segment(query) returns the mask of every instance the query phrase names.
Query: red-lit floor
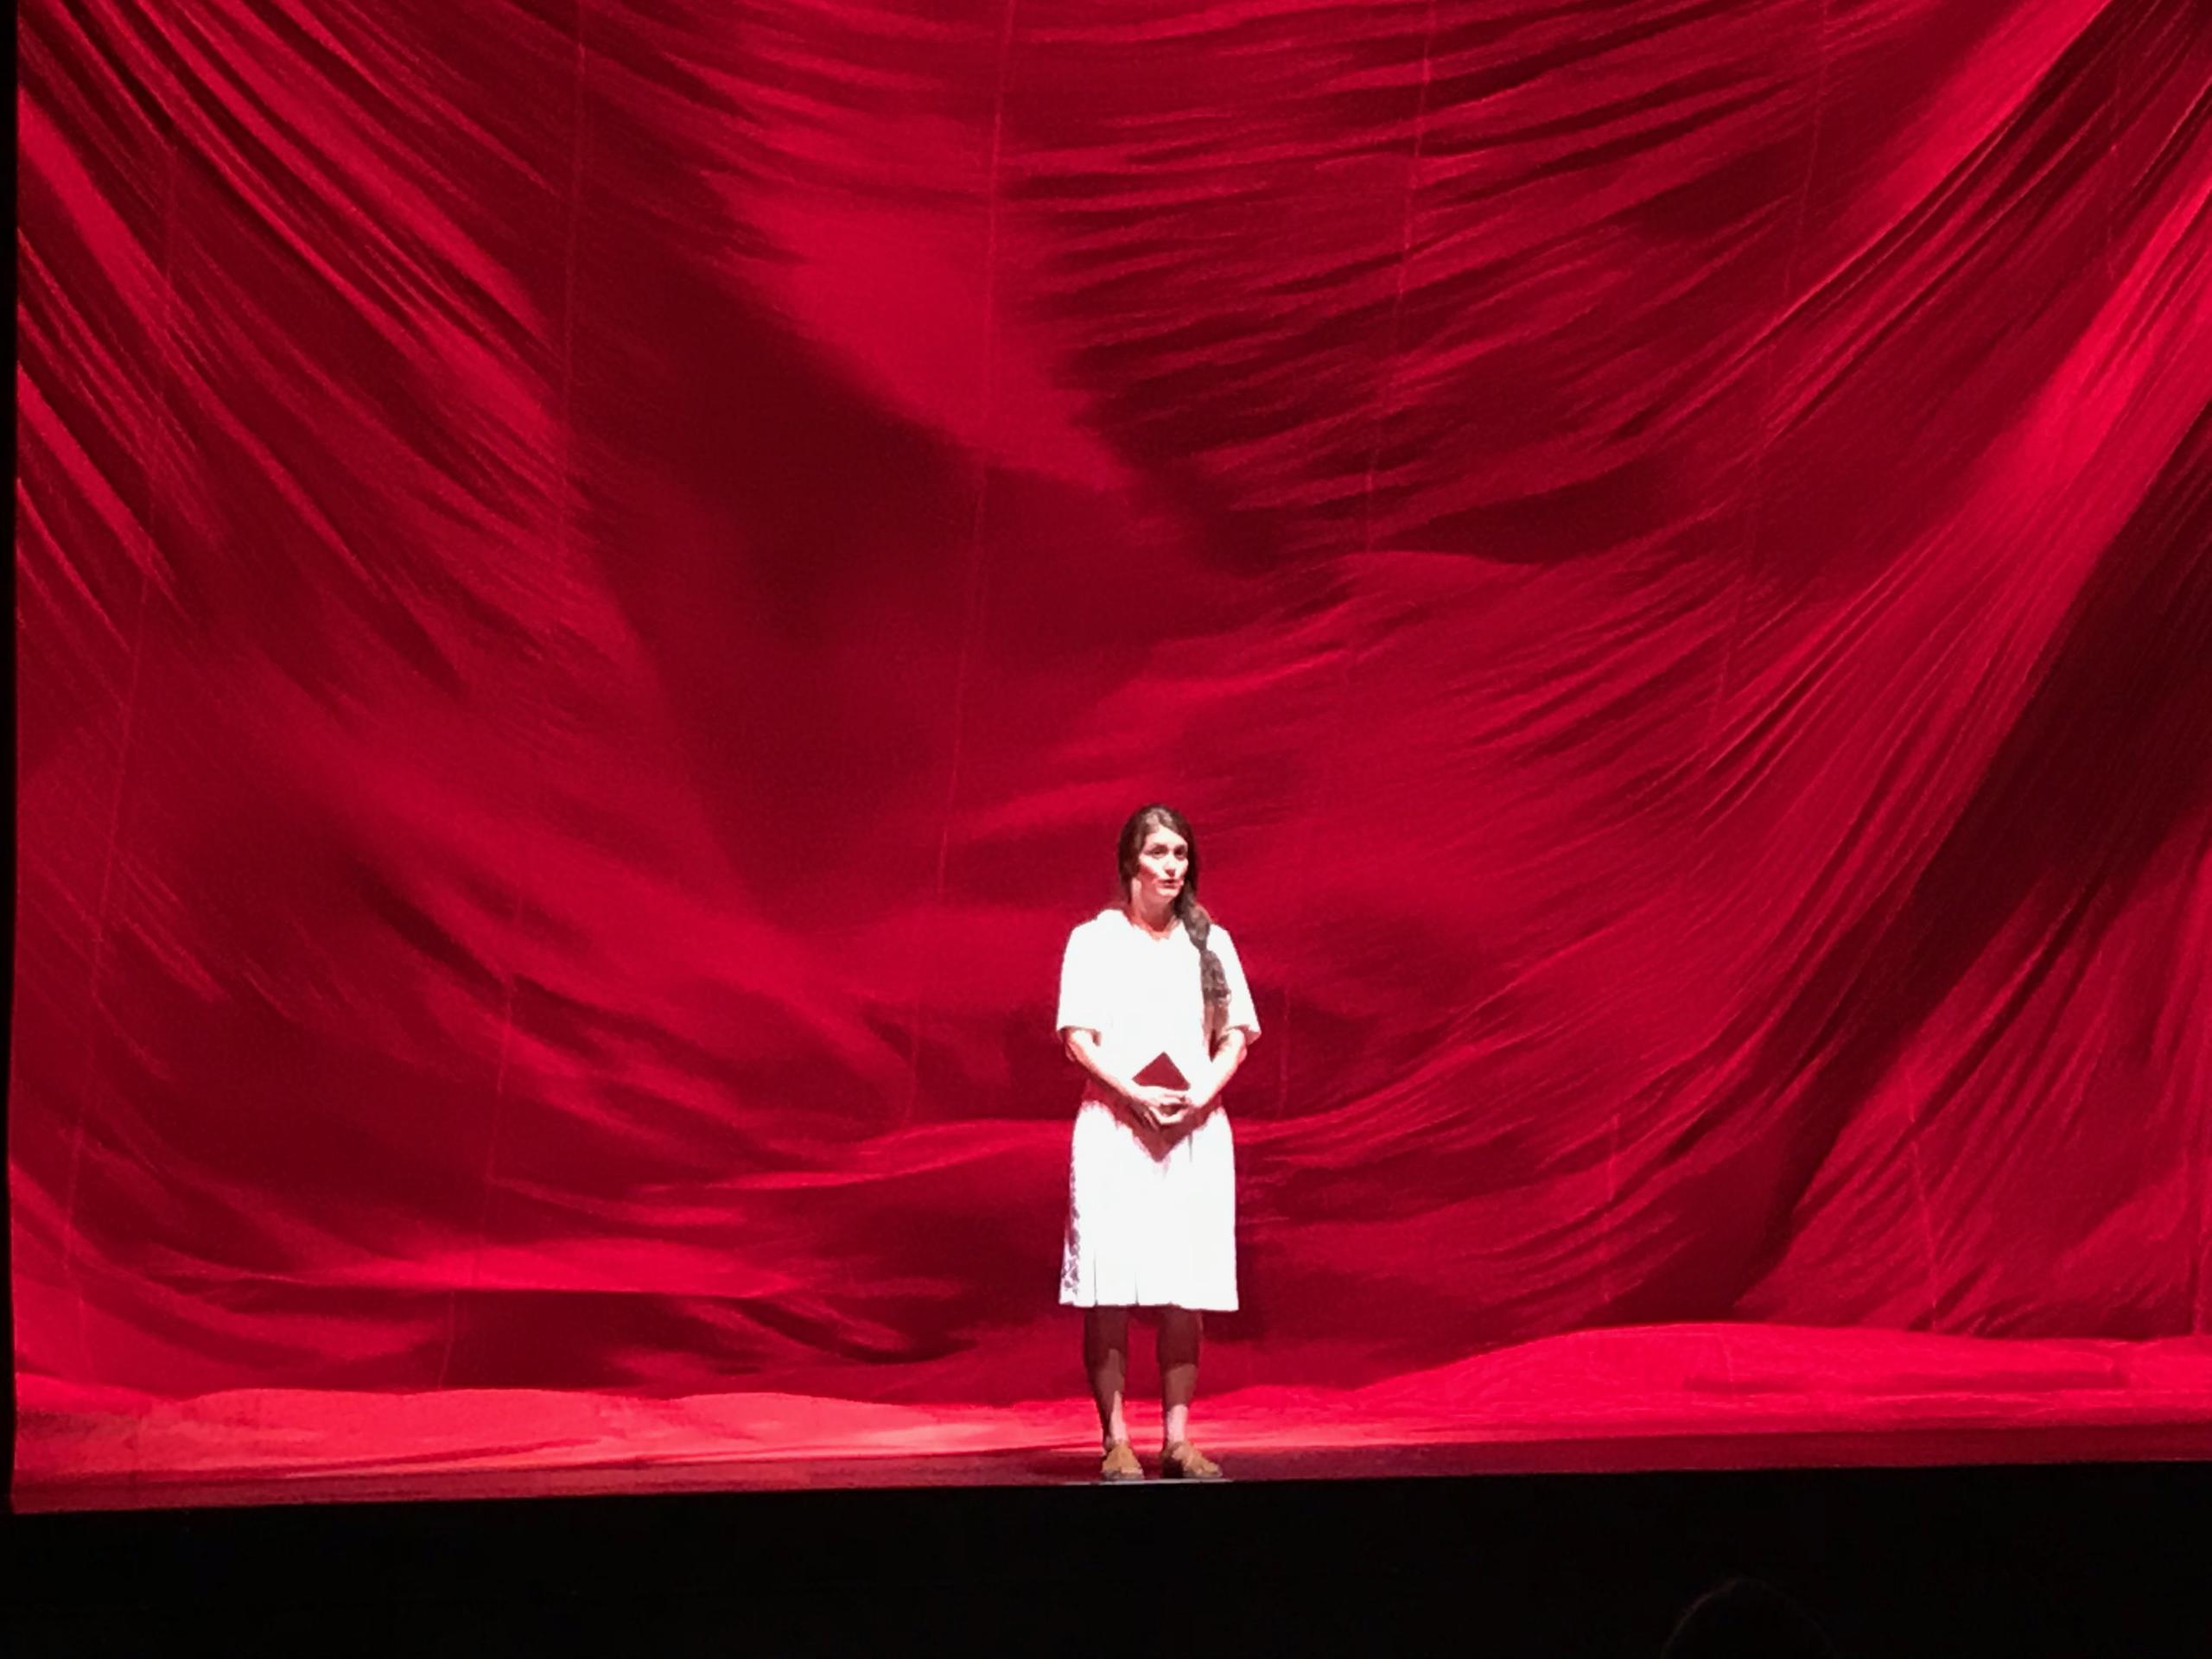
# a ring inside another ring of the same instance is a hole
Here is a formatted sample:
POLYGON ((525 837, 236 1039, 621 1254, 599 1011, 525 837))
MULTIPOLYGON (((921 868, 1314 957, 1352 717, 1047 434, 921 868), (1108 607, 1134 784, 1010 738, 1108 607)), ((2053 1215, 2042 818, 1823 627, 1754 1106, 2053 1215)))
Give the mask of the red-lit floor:
MULTIPOLYGON (((2212 1458, 2212 1337, 2150 1342, 1999 1341, 1895 1332, 1735 1325, 1595 1330, 1503 1350, 1349 1392, 1253 1386, 1201 1401, 1198 1438, 1239 1480, 1516 1472, 2212 1458)), ((1096 1459, 1087 1403, 1073 1397, 1004 1407, 870 1403, 785 1394, 734 1393, 666 1398, 515 1389, 391 1394, 253 1389, 174 1402, 88 1401, 21 1377, 15 1504, 18 1511, 830 1486, 1020 1484, 1087 1480, 1096 1459)), ((1141 1452, 1157 1447, 1157 1407, 1139 1402, 1131 1424, 1141 1452)))

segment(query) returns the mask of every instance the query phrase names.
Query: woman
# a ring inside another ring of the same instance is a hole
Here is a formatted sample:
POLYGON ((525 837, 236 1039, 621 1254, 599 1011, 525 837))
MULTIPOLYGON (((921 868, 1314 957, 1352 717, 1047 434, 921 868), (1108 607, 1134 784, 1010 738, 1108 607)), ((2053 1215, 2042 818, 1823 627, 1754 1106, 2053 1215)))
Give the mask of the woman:
POLYGON ((1234 1139, 1219 1097, 1260 1028, 1234 944, 1198 902, 1198 856, 1189 823, 1168 806, 1142 807, 1123 825, 1117 849, 1122 902, 1073 929, 1064 957, 1058 1023, 1065 1052, 1088 1075, 1072 1136, 1071 1187, 1060 1301, 1084 1308, 1084 1361, 1101 1421, 1104 1480, 1141 1479, 1143 1471, 1128 1440, 1122 1399, 1132 1307, 1160 1309, 1157 1344, 1164 1410, 1161 1472, 1173 1478, 1219 1478, 1221 1468, 1191 1443, 1187 1421, 1196 1387, 1203 1312, 1236 1308, 1234 1139))

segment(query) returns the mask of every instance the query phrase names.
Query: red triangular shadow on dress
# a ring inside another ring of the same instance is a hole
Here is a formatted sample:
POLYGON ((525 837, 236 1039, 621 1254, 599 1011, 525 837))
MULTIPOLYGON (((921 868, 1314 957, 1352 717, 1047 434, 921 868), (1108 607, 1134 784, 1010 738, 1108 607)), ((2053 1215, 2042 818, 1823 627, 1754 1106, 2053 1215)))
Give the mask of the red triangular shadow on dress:
POLYGON ((1138 1084, 1172 1090, 1187 1090, 1190 1081, 1164 1051, 1134 1076, 1132 1081, 1138 1084))

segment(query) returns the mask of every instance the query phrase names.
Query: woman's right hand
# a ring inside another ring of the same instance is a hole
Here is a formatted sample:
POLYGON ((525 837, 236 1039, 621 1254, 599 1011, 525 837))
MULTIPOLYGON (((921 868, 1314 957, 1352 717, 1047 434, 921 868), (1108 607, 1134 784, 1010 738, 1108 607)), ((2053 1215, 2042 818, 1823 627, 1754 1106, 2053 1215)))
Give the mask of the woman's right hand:
POLYGON ((1146 1125, 1155 1130, 1166 1130, 1189 1103, 1185 1091, 1148 1085, 1135 1085, 1127 1091, 1126 1098, 1146 1125))

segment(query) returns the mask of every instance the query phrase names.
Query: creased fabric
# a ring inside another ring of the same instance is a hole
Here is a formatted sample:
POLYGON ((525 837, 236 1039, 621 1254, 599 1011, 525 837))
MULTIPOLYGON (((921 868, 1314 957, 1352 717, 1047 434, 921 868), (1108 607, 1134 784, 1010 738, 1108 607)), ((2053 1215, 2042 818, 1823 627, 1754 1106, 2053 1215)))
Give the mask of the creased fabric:
POLYGON ((1357 1388, 1585 1327, 1734 1320, 2022 1338, 2155 1339, 2206 1332, 2212 1035, 2212 16, 2192 0, 955 4, 35 0, 18 12, 17 927, 10 1141, 17 1370, 48 1391, 514 1387, 1034 1399, 1012 1355, 1065 1346, 1052 1291, 1076 1079, 1050 1032, 1060 942, 1112 894, 1112 833, 1135 804, 1169 800, 1198 827, 1206 900, 1238 939, 1268 1034, 1236 1082, 1243 1312, 1215 1327, 1251 1376, 1357 1388))

